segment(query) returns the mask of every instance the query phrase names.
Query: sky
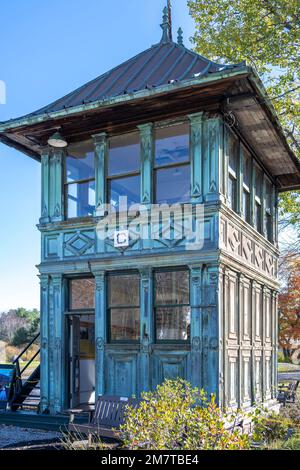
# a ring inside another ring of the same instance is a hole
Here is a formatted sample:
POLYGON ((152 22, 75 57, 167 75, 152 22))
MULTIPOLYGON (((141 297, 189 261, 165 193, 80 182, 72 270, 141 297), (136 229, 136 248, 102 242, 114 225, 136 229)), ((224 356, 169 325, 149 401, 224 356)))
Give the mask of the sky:
MULTIPOLYGON (((156 43, 160 41, 162 12, 167 0, 13 0, 0 0, 0 83, 5 83, 7 104, 3 104, 0 95, 0 121, 18 117, 35 110, 57 99, 156 43)), ((40 164, 29 157, 0 143, 0 312, 14 307, 39 308, 39 283, 37 265, 40 261, 40 234, 36 226, 40 216, 40 164)), ((172 0, 173 12, 173 31, 175 38, 177 29, 181 26, 184 32, 184 42, 187 47, 191 47, 189 39, 193 35, 194 23, 189 15, 186 0, 172 0)))

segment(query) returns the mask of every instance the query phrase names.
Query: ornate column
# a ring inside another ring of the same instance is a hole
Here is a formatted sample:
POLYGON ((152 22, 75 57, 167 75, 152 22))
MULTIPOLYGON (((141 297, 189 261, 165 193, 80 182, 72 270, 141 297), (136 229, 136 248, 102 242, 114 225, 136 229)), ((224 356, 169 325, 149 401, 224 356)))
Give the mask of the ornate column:
POLYGON ((202 377, 203 381, 202 386, 209 394, 214 392, 218 401, 219 385, 219 351, 220 347, 219 326, 218 297, 219 298, 219 265, 212 265, 205 268, 202 277, 202 290, 201 311, 202 355, 203 373, 202 377))
POLYGON ((53 369, 54 387, 54 401, 52 404, 53 412, 60 412, 65 405, 66 376, 65 371, 65 337, 64 300, 65 296, 64 281, 62 274, 56 274, 51 276, 53 285, 53 326, 54 326, 52 339, 53 361, 52 365, 53 369))
POLYGON ((216 113, 207 113, 203 122, 203 142, 202 140, 203 148, 203 190, 204 200, 208 202, 211 201, 219 201, 221 193, 220 176, 220 170, 223 152, 223 121, 220 115, 216 113))
POLYGON ((48 326, 49 304, 49 275, 40 275, 40 290, 41 295, 40 314, 40 349, 41 347, 40 356, 40 394, 41 400, 40 407, 41 413, 50 408, 49 407, 49 330, 48 326))
POLYGON ((105 346, 107 338, 106 327, 106 306, 105 283, 105 271, 95 271, 93 274, 95 278, 95 331, 96 359, 95 357, 95 397, 105 394, 105 346))
POLYGON ((140 141, 141 163, 141 204, 147 205, 152 203, 153 199, 153 180, 152 176, 154 155, 154 147, 153 124, 151 123, 138 126, 140 133, 140 141))
POLYGON ((103 215, 99 210, 100 206, 106 203, 106 169, 108 154, 108 139, 106 133, 98 133, 100 134, 92 135, 93 139, 95 148, 95 179, 96 195, 95 212, 95 216, 99 216, 103 215))
POLYGON ((203 157, 202 153, 203 149, 202 144, 202 125, 204 112, 199 113, 193 114, 188 116, 190 121, 190 139, 191 173, 191 202, 198 203, 203 201, 202 174, 203 157))
POLYGON ((63 164, 65 152, 63 149, 53 149, 50 159, 50 221, 53 222, 61 221, 64 219, 63 196, 64 181, 63 180, 63 164))
POLYGON ((50 198, 49 190, 50 178, 50 155, 51 149, 48 147, 44 148, 41 154, 41 214, 40 223, 43 224, 48 223, 50 220, 49 216, 49 212, 50 206, 49 208, 50 198))
POLYGON ((150 390, 151 386, 150 368, 151 346, 154 340, 153 335, 153 307, 152 303, 153 293, 152 269, 150 267, 140 268, 140 287, 141 309, 140 328, 141 326, 140 335, 141 346, 140 361, 141 380, 140 387, 140 391, 146 391, 150 390))
POLYGON ((202 388, 203 384, 202 377, 203 368, 207 366, 201 361, 202 343, 201 305, 201 288, 202 266, 190 266, 190 294, 191 316, 190 334, 191 348, 191 380, 194 387, 202 388))

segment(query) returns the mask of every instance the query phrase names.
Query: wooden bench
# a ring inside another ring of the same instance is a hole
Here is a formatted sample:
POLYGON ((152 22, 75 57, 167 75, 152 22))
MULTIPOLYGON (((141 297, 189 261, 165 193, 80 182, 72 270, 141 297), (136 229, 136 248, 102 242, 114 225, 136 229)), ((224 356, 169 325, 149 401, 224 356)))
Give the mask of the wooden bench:
POLYGON ((288 386, 286 385, 279 385, 277 400, 284 405, 287 403, 294 403, 296 399, 297 390, 300 382, 299 380, 293 380, 295 381, 290 382, 288 386))
POLYGON ((74 410, 74 414, 70 409, 70 419, 68 427, 69 431, 79 434, 88 435, 90 441, 92 435, 98 435, 101 437, 118 438, 116 430, 124 423, 125 417, 125 412, 127 405, 137 407, 138 401, 132 398, 121 397, 117 396, 99 396, 95 406, 95 410, 89 422, 83 424, 74 422, 75 417, 78 413, 78 410, 74 410))

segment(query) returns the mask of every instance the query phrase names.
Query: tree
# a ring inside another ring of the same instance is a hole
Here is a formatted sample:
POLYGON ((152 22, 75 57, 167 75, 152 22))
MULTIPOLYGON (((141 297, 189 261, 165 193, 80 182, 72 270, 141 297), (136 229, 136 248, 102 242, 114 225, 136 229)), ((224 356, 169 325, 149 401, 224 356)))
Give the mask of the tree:
MULTIPOLYGON (((300 40, 300 4, 298 0, 187 0, 191 15, 195 21, 196 31, 192 39, 197 52, 213 60, 234 63, 244 60, 257 71, 265 85, 289 142, 296 154, 300 157, 300 56, 299 52, 300 40)), ((281 196, 280 211, 282 223, 291 223, 300 231, 300 192, 294 191, 281 196)))
POLYGON ((291 358, 290 357, 294 350, 300 348, 300 259, 296 260, 292 258, 286 258, 282 263, 281 270, 284 274, 285 283, 279 295, 279 343, 283 350, 285 357, 291 358))

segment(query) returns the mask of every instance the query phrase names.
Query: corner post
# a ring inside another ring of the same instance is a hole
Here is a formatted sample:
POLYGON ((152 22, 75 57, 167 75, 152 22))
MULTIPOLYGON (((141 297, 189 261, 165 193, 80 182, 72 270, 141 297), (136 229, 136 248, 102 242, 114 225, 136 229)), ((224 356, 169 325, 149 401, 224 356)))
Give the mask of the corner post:
POLYGON ((49 192, 50 186, 50 155, 51 151, 49 147, 42 149, 41 158, 41 214, 40 223, 43 224, 50 222, 49 214, 49 210, 50 196, 49 192))
POLYGON ((63 167, 63 163, 65 152, 63 149, 53 149, 50 160, 50 221, 53 222, 61 221, 64 219, 63 194, 63 167))
POLYGON ((153 327, 152 302, 153 285, 152 274, 152 269, 147 267, 148 268, 141 268, 140 271, 141 310, 140 336, 141 340, 141 354, 140 358, 141 364, 141 384, 139 392, 144 391, 149 391, 151 388, 150 365, 151 344, 153 343, 153 338, 154 334, 153 327))
POLYGON ((202 377, 203 369, 207 366, 201 361, 202 349, 202 335, 201 312, 201 288, 202 270, 202 266, 190 266, 190 294, 191 316, 190 338, 191 346, 191 380, 194 387, 203 388, 203 382, 202 377))
POLYGON ((191 202, 198 203, 203 202, 203 190, 202 186, 203 176, 203 147, 202 143, 203 125, 203 118, 204 112, 188 115, 190 122, 190 149, 191 171, 191 202))
POLYGON ((105 368, 105 345, 107 340, 106 327, 106 306, 105 283, 105 271, 95 271, 93 274, 95 278, 95 342, 96 348, 95 371, 95 400, 100 395, 105 394, 105 376, 104 372, 105 368))
POLYGON ((149 124, 139 125, 138 128, 140 132, 140 143, 141 165, 141 204, 148 205, 152 204, 153 198, 153 189, 152 176, 153 170, 154 148, 153 123, 147 123, 149 124))
POLYGON ((52 367, 54 367, 54 398, 53 409, 55 413, 60 412, 64 406, 65 396, 64 397, 65 385, 65 376, 64 372, 65 358, 65 346, 64 342, 65 334, 64 322, 65 324, 64 311, 64 280, 62 274, 56 274, 52 276, 53 288, 53 303, 54 325, 53 350, 53 362, 52 367))
POLYGON ((104 215, 99 212, 100 207, 106 203, 106 169, 108 153, 108 139, 106 133, 100 133, 92 136, 93 138, 95 149, 95 181, 96 191, 95 216, 99 216, 104 215))
POLYGON ((41 399, 40 410, 43 414, 43 412, 49 409, 49 329, 48 325, 49 305, 49 275, 40 275, 40 292, 41 296, 40 329, 40 346, 41 350, 40 355, 40 369, 41 367, 40 376, 40 385, 41 399))
POLYGON ((208 113, 203 121, 203 142, 202 140, 203 148, 203 194, 205 202, 215 202, 220 200, 221 196, 221 185, 220 183, 221 179, 220 170, 222 158, 223 136, 223 122, 222 118, 219 114, 215 113, 210 114, 208 113))

